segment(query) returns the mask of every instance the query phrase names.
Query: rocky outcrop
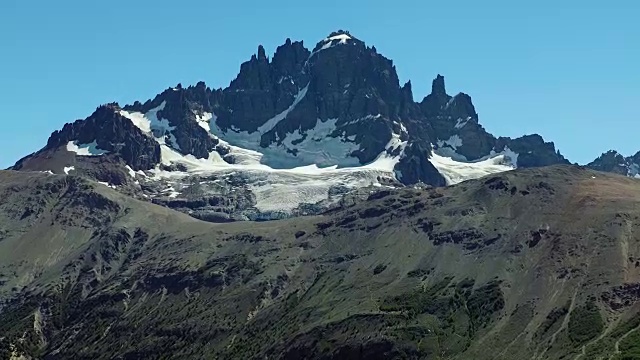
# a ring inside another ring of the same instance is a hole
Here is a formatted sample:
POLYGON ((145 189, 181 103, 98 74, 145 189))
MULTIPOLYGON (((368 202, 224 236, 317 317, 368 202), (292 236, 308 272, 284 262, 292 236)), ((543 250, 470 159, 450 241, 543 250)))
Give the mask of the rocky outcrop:
POLYGON ((537 134, 523 136, 515 139, 501 137, 496 140, 494 151, 498 152, 508 149, 518 154, 517 163, 518 167, 538 167, 559 164, 570 164, 570 162, 562 156, 558 150, 556 150, 553 142, 545 142, 543 138, 537 134))
POLYGON ((243 131, 254 132, 269 119, 288 108, 298 93, 308 84, 308 75, 302 72, 310 53, 304 46, 302 42, 293 42, 288 38, 286 43, 278 48, 272 60, 267 59, 263 46, 259 46, 257 55, 253 55, 250 60, 242 64, 238 76, 231 82, 230 86, 222 91, 220 101, 224 104, 218 114, 218 125, 221 129, 226 130, 232 127, 243 131))
POLYGON ((62 130, 54 131, 47 143, 45 150, 68 146, 69 142, 74 141, 80 144, 89 144, 95 142, 98 148, 107 152, 111 156, 119 156, 135 170, 144 170, 151 169, 160 162, 160 147, 154 139, 146 135, 129 120, 119 113, 120 107, 116 104, 109 104, 98 107, 92 115, 84 120, 78 120, 72 123, 65 124, 62 130))
POLYGON ((614 150, 609 150, 590 163, 585 166, 598 171, 610 172, 632 177, 637 177, 640 170, 640 152, 639 152, 632 156, 626 157, 614 150))
MULTIPOLYGON (((309 165, 348 167, 368 164, 385 154, 396 158, 395 176, 404 184, 424 183, 438 186, 446 184, 444 179, 430 160, 432 147, 455 160, 471 162, 507 152, 516 153, 513 159, 518 167, 541 166, 567 162, 551 143, 534 134, 515 139, 494 137, 481 126, 471 97, 463 92, 453 96, 447 94, 444 77, 440 74, 433 80, 431 92, 419 103, 415 101, 411 81, 401 86, 393 62, 346 31, 337 31, 320 41, 309 51, 302 42, 289 39, 269 58, 264 46, 258 46, 257 53, 241 65, 238 76, 225 89, 210 89, 203 81, 187 88, 179 84, 142 103, 138 101, 121 109, 117 104, 102 105, 89 117, 64 126, 62 130, 54 132, 44 150, 51 151, 64 147, 71 141, 81 144, 95 143, 111 160, 94 171, 88 168, 101 161, 82 159, 87 164, 81 172, 116 185, 127 182, 124 164, 136 170, 153 169, 161 163, 161 144, 166 145, 179 156, 192 156, 197 159, 208 159, 217 154, 229 164, 243 161, 229 144, 261 153, 261 163, 276 168, 290 168, 309 165), (151 124, 151 130, 143 131, 122 110, 139 117, 151 113, 158 124, 151 124), (243 144, 234 143, 231 138, 243 136, 243 144)), ((186 171, 185 164, 164 164, 160 168, 169 171, 186 171)), ((56 172, 71 168, 62 158, 56 172)), ((20 161, 14 168, 22 168, 20 161)))
POLYGON ((217 149, 218 139, 212 138, 207 130, 198 124, 195 117, 214 112, 214 107, 218 104, 217 99, 219 93, 208 88, 202 81, 195 86, 184 88, 179 85, 175 88, 167 89, 153 99, 142 104, 137 102, 130 106, 125 106, 124 110, 132 112, 146 113, 153 109, 162 107, 157 114, 158 118, 166 119, 172 128, 172 134, 175 138, 177 148, 186 154, 191 154, 198 158, 208 158, 210 153, 217 149))
POLYGON ((471 161, 480 159, 490 155, 508 150, 518 154, 517 167, 532 167, 570 163, 555 149, 553 142, 545 142, 539 134, 526 135, 516 139, 504 137, 496 138, 485 130, 479 123, 477 113, 469 95, 462 93, 452 96, 447 95, 443 76, 439 75, 432 82, 432 91, 420 104, 420 108, 432 130, 433 144, 440 148, 445 147, 453 151, 462 158, 471 161))
POLYGON ((430 118, 434 118, 442 115, 442 111, 451 98, 446 92, 444 76, 438 74, 436 78, 432 82, 432 90, 430 94, 426 96, 420 104, 420 106, 425 115, 430 118))
POLYGON ((444 178, 428 159, 431 154, 431 149, 418 142, 411 142, 405 149, 404 157, 400 161, 395 168, 397 178, 406 185, 420 183, 420 182, 435 186, 445 186, 446 182, 444 178))
POLYGON ((454 137, 460 140, 460 145, 456 147, 455 151, 469 161, 478 159, 488 155, 494 146, 495 138, 484 129, 478 122, 478 116, 472 103, 471 97, 464 93, 460 93, 452 97, 446 93, 444 76, 438 75, 432 84, 432 92, 424 98, 420 104, 420 108, 433 129, 434 144, 437 144, 437 140, 446 141, 454 137))

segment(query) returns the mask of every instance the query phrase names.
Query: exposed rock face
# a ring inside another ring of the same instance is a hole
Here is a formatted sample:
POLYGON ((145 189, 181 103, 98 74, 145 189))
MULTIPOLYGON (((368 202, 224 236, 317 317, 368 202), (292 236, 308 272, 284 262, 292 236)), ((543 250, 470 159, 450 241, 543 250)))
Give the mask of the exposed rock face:
POLYGON ((587 165, 587 166, 596 170, 616 173, 626 175, 628 169, 626 165, 626 160, 624 156, 613 150, 609 150, 596 159, 592 162, 587 165))
POLYGON ((518 154, 518 167, 535 167, 546 166, 556 164, 571 164, 556 150, 553 142, 545 142, 541 136, 537 134, 523 136, 515 139, 502 137, 498 138, 495 143, 494 150, 499 151, 508 148, 512 151, 518 154))
POLYGON ((421 103, 421 108, 426 116, 431 117, 435 117, 441 114, 441 112, 451 98, 446 92, 444 77, 441 75, 439 73, 432 83, 432 90, 430 94, 425 97, 421 103))
POLYGON ((162 107, 157 114, 158 118, 167 119, 170 126, 174 127, 172 133, 176 141, 176 147, 186 154, 191 154, 198 158, 207 158, 212 151, 216 150, 216 146, 220 142, 216 139, 211 137, 209 133, 194 120, 204 113, 213 111, 212 101, 216 99, 217 93, 207 88, 203 82, 199 82, 195 87, 167 89, 153 99, 142 104, 138 102, 133 105, 123 107, 127 111, 145 113, 156 108, 162 107))
POLYGON ((434 144, 437 144, 438 148, 448 148, 468 161, 477 160, 489 156, 492 152, 499 153, 507 149, 518 154, 517 167, 532 167, 570 163, 555 149, 553 142, 545 142, 539 134, 528 135, 515 139, 503 137, 497 138, 487 132, 478 122, 478 115, 469 95, 460 93, 452 97, 446 94, 444 78, 439 74, 433 82, 432 91, 419 105, 433 129, 434 144))
POLYGON ((52 149, 67 146, 69 142, 75 141, 80 144, 89 144, 95 142, 98 148, 119 156, 135 170, 145 170, 150 169, 160 162, 160 147, 156 141, 142 133, 130 120, 120 115, 118 104, 109 104, 98 107, 92 115, 84 120, 78 120, 73 123, 66 124, 62 129, 53 133, 44 149, 52 149))
MULTIPOLYGON (((546 143, 537 135, 512 141, 505 138, 496 139, 478 123, 478 116, 470 97, 462 92, 452 97, 446 93, 444 76, 439 75, 433 80, 431 93, 419 103, 414 102, 411 83, 400 86, 394 63, 346 31, 338 31, 321 41, 310 52, 301 42, 288 40, 277 49, 272 59, 268 59, 264 47, 260 46, 250 60, 242 64, 238 75, 226 89, 211 90, 201 81, 195 86, 167 89, 153 99, 124 106, 124 111, 144 114, 156 108, 158 119, 165 119, 171 128, 171 139, 167 143, 184 154, 190 154, 199 159, 207 159, 213 151, 224 157, 228 151, 202 122, 205 115, 215 116, 212 123, 220 132, 256 134, 259 142, 253 150, 280 148, 298 160, 298 166, 311 164, 349 166, 371 163, 384 151, 395 134, 405 141, 420 142, 410 148, 414 158, 418 147, 422 156, 429 156, 432 142, 438 148, 451 147, 460 158, 473 161, 508 148, 519 153, 518 166, 536 166, 567 162, 555 150, 552 143, 546 143), (320 127, 328 127, 323 136, 346 145, 343 153, 323 163, 305 155, 294 145, 309 140, 310 134, 320 127)), ((160 152, 156 143, 119 114, 117 104, 111 104, 100 108, 91 117, 68 125, 52 135, 47 147, 63 146, 65 141, 96 141, 101 148, 121 155, 133 169, 149 169, 160 163, 160 152), (123 149, 115 149, 111 143, 124 143, 123 149)), ((407 175, 406 180, 439 183, 438 177, 426 159, 413 159, 425 167, 412 171, 421 178, 407 175)), ((233 163, 233 156, 226 159, 233 163)))
POLYGON ((457 136, 461 141, 461 145, 456 147, 456 152, 468 160, 475 160, 487 155, 493 148, 494 137, 486 132, 484 128, 478 124, 478 117, 470 97, 464 93, 460 93, 453 97, 447 94, 445 88, 445 81, 443 76, 439 75, 433 81, 431 93, 424 98, 420 105, 422 111, 433 128, 433 139, 445 141, 457 136))
POLYGON ((614 150, 609 150, 593 161, 585 166, 589 168, 600 171, 616 173, 622 175, 633 177, 637 177, 640 170, 640 152, 639 152, 632 156, 626 157, 614 150))
POLYGON ((495 172, 521 167, 541 166, 567 162, 551 143, 534 134, 515 139, 492 136, 479 124, 478 115, 469 95, 462 93, 452 96, 447 94, 444 77, 440 74, 432 81, 432 91, 419 103, 415 101, 411 82, 401 85, 393 62, 346 31, 339 31, 318 42, 311 51, 301 42, 287 39, 270 59, 262 45, 247 62, 241 65, 238 76, 224 89, 211 89, 201 81, 194 86, 169 88, 152 99, 120 107, 116 104, 101 106, 87 119, 74 122, 53 133, 44 149, 18 162, 13 169, 62 172, 88 176, 114 186, 129 185, 128 190, 169 206, 176 203, 186 212, 216 211, 202 216, 259 217, 274 210, 249 210, 261 202, 281 201, 266 189, 272 180, 282 181, 282 186, 300 186, 291 190, 297 194, 311 191, 312 201, 306 196, 297 197, 301 207, 288 212, 315 213, 323 210, 316 205, 360 186, 421 183, 441 186, 495 172), (239 207, 224 208, 206 203, 202 208, 200 198, 228 197, 230 189, 237 188, 235 171, 244 179, 241 189, 239 207), (69 143, 93 146, 103 151, 99 156, 84 157, 65 150, 69 143), (280 172, 309 166, 317 168, 287 177, 280 172), (134 171, 153 169, 151 176, 127 175, 126 164, 134 171), (433 160, 432 149, 440 156, 451 159, 438 162, 433 160), (481 170, 466 174, 467 167, 480 166, 481 170), (198 181, 217 183, 199 187, 198 181), (271 168, 268 173, 258 174, 263 168, 271 168), (318 191, 326 192, 326 198, 316 195, 318 191), (262 190, 266 199, 256 194, 262 190), (489 163, 473 165, 488 159, 489 163), (507 155, 511 162, 500 159, 507 155), (327 169, 337 168, 333 174, 327 169))
POLYGON ((278 48, 272 60, 267 59, 263 46, 258 47, 258 55, 253 55, 250 60, 242 64, 238 76, 233 80, 228 88, 221 91, 220 101, 225 105, 220 107, 218 115, 218 126, 225 131, 233 126, 239 130, 251 132, 255 131, 267 120, 287 109, 294 100, 297 93, 307 85, 309 76, 303 73, 303 69, 310 53, 304 46, 302 42, 292 42, 288 38, 286 43, 278 48))
POLYGON ((401 160, 396 169, 399 180, 405 184, 413 184, 421 182, 435 186, 445 186, 446 182, 444 178, 428 160, 430 149, 425 147, 419 142, 413 142, 408 145, 405 150, 405 157, 401 160))

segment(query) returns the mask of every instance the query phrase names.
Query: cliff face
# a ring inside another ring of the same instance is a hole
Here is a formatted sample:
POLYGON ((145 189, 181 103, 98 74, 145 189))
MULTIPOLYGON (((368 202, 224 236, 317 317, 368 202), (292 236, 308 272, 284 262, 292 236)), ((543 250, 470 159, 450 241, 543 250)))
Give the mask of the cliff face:
POLYGON ((210 89, 202 82, 185 88, 181 85, 165 90, 152 99, 120 107, 117 103, 101 106, 88 118, 74 122, 53 133, 44 149, 19 161, 12 169, 81 174, 115 186, 127 185, 125 191, 164 204, 181 204, 179 209, 194 214, 230 218, 269 218, 324 211, 348 191, 370 185, 411 185, 419 183, 441 186, 516 168, 568 163, 551 143, 534 134, 515 139, 492 136, 481 126, 470 96, 462 93, 453 96, 447 95, 444 77, 439 75, 433 80, 431 93, 420 102, 415 102, 410 81, 401 86, 393 62, 347 32, 338 30, 308 50, 301 42, 287 40, 270 59, 261 45, 251 59, 241 65, 238 76, 224 89, 210 89), (231 198, 232 207, 210 206, 207 199, 231 198), (278 188, 298 195, 286 196, 278 188))

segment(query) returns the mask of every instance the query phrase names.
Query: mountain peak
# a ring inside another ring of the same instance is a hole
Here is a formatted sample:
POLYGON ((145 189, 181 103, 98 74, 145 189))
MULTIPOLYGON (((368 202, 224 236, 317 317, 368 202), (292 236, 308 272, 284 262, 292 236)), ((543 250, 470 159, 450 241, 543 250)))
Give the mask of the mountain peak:
POLYGON ((331 33, 325 38, 318 42, 315 48, 314 47, 314 52, 327 49, 334 46, 339 45, 353 44, 354 41, 360 43, 362 42, 356 38, 347 31, 342 30, 338 30, 331 33))
MULTIPOLYGON (((331 32, 311 51, 289 37, 270 58, 261 44, 248 61, 242 63, 237 77, 224 89, 210 90, 203 81, 195 85, 170 87, 152 99, 124 106, 110 105, 52 135, 45 151, 31 156, 47 170, 51 153, 60 154, 60 164, 51 170, 63 174, 65 168, 75 167, 75 173, 93 176, 97 171, 119 173, 127 166, 136 171, 147 171, 148 178, 130 177, 141 184, 135 191, 168 205, 195 211, 202 217, 232 214, 230 218, 278 217, 275 211, 290 214, 310 213, 302 196, 274 205, 274 193, 265 188, 249 188, 266 176, 270 177, 268 183, 275 188, 297 181, 296 189, 322 183, 311 204, 322 210, 343 193, 365 184, 401 183, 409 185, 419 182, 439 186, 518 167, 539 166, 564 162, 551 143, 546 143, 540 138, 498 139, 481 127, 470 97, 462 92, 454 97, 447 95, 443 76, 439 74, 433 80, 431 93, 419 104, 414 99, 411 82, 401 85, 393 62, 345 30, 331 32), (202 202, 202 196, 226 197, 229 190, 238 188, 237 172, 247 177, 237 204, 228 203, 221 209, 217 200, 202 202), (205 178, 223 180, 222 187, 199 183, 205 178), (512 161, 508 165, 492 163, 507 155, 512 161), (115 165, 106 170, 103 159, 113 161, 115 165), (170 184, 174 189, 170 194, 165 191, 170 184)), ((99 182, 109 178, 101 175, 99 182)))
POLYGON ((435 95, 446 95, 446 92, 444 78, 442 75, 438 74, 436 78, 433 80, 432 85, 432 91, 431 93, 435 95))
POLYGON ((352 36, 349 31, 344 30, 340 29, 329 34, 329 35, 327 38, 327 39, 335 37, 346 38, 351 38, 352 36))
POLYGON ((261 45, 259 45, 258 50, 258 59, 261 60, 266 60, 267 58, 265 48, 261 45))

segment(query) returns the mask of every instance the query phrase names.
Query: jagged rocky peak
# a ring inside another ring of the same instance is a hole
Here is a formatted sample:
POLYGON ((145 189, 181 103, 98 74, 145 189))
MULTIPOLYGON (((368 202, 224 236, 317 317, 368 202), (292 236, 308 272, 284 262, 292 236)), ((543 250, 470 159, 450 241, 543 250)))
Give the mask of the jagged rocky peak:
POLYGON ((266 55, 266 52, 263 46, 261 45, 259 45, 258 50, 258 61, 268 61, 268 59, 266 55))
POLYGON ((555 147, 554 142, 547 142, 538 134, 529 134, 513 139, 505 137, 498 138, 495 143, 494 151, 498 152, 507 149, 511 153, 517 154, 517 163, 518 167, 538 167, 556 164, 571 164, 555 147))
POLYGON ((59 148, 81 155, 93 156, 98 155, 106 155, 119 157, 136 170, 147 170, 153 168, 160 160, 160 150, 159 145, 153 138, 148 136, 135 122, 125 116, 123 111, 116 102, 100 106, 88 118, 65 124, 61 130, 53 132, 48 141, 45 150, 53 150, 59 148))
MULTIPOLYGON (((403 183, 407 185, 419 182, 440 186, 524 166, 538 166, 567 161, 537 134, 516 139, 495 138, 480 125, 471 97, 464 93, 447 95, 444 76, 439 74, 433 79, 431 92, 419 103, 415 101, 411 81, 401 86, 394 63, 347 31, 339 30, 319 41, 311 52, 299 41, 288 39, 270 56, 262 44, 240 67, 239 72, 226 88, 211 90, 203 81, 194 85, 169 87, 153 98, 121 107, 115 103, 102 106, 86 119, 76 121, 53 133, 45 150, 60 153, 59 166, 31 169, 90 175, 94 168, 114 165, 100 173, 122 174, 155 201, 209 213, 210 209, 198 196, 227 197, 231 188, 237 191, 238 208, 224 208, 226 213, 241 216, 261 216, 272 211, 305 212, 309 204, 320 208, 346 190, 371 184, 403 183), (291 193, 315 193, 313 200, 301 195, 290 200, 276 194, 278 189, 291 193), (511 162, 504 165, 507 154, 511 162)), ((93 176, 114 185, 126 183, 113 176, 93 176)), ((43 164, 50 163, 49 153, 31 155, 43 164)))
POLYGON ((435 96, 443 96, 441 95, 447 96, 446 90, 445 87, 445 81, 444 76, 438 74, 436 78, 432 81, 432 89, 431 94, 435 96))
POLYGON ((468 118, 477 120, 478 117, 470 96, 464 93, 459 93, 453 97, 447 94, 445 84, 445 79, 443 75, 438 74, 432 82, 432 92, 426 96, 421 103, 421 107, 426 116, 443 116, 454 120, 468 118))
POLYGON ((411 81, 409 80, 402 86, 402 90, 403 94, 408 95, 410 95, 410 98, 413 99, 413 87, 411 81))
POLYGON ((628 171, 628 167, 627 160, 623 155, 614 150, 609 150, 601 155, 596 159, 586 166, 595 170, 610 172, 626 175, 628 171))
POLYGON ((342 30, 338 30, 333 32, 328 36, 317 43, 313 51, 314 53, 318 51, 327 49, 336 45, 348 45, 346 44, 356 45, 360 44, 364 45, 364 43, 349 33, 349 31, 342 30))
POLYGON ((392 62, 370 48, 346 31, 338 31, 319 42, 314 51, 310 52, 299 42, 293 42, 289 39, 277 49, 271 61, 259 55, 242 64, 240 73, 228 89, 223 90, 223 98, 227 111, 223 109, 217 112, 217 125, 223 133, 238 131, 256 134, 260 149, 282 147, 300 161, 297 165, 308 165, 310 160, 300 144, 312 140, 308 137, 313 133, 316 140, 336 141, 340 144, 341 154, 332 154, 330 162, 321 161, 321 165, 347 165, 364 164, 374 160, 392 138, 394 123, 400 123, 399 113, 403 107, 401 90, 397 74, 392 62))
POLYGON ((269 119, 284 111, 290 107, 302 90, 308 83, 308 75, 302 70, 309 57, 310 53, 301 42, 288 39, 285 43, 277 48, 271 61, 266 55, 264 47, 259 46, 257 56, 254 54, 249 61, 243 63, 237 76, 231 83, 229 87, 221 92, 221 100, 224 104, 217 114, 219 127, 225 131, 233 127, 242 131, 254 132, 269 119))
POLYGON ((470 96, 464 93, 459 93, 449 100, 445 106, 445 110, 449 112, 453 118, 458 119, 464 119, 473 120, 477 122, 478 115, 473 104, 470 96))
POLYGON ((627 157, 614 150, 609 150, 590 163, 586 165, 589 168, 600 171, 611 172, 632 177, 639 177, 640 167, 640 152, 637 152, 635 155, 627 157))
POLYGON ((640 163, 640 150, 630 157, 629 158, 632 162, 636 163, 640 163))
POLYGON ((542 166, 569 162, 555 149, 553 142, 545 142, 538 134, 526 135, 516 139, 502 137, 498 139, 486 131, 479 122, 477 113, 470 96, 462 92, 452 97, 446 93, 444 76, 438 74, 432 83, 432 92, 426 96, 420 104, 420 108, 426 118, 436 153, 462 161, 476 161, 502 154, 509 157, 511 166, 524 167, 542 166))
POLYGON ((476 160, 488 156, 494 147, 495 138, 487 132, 478 122, 478 116, 470 96, 464 93, 459 93, 453 97, 447 94, 444 76, 438 74, 432 82, 432 91, 422 101, 419 106, 429 125, 434 145, 439 149, 447 149, 443 153, 458 159, 469 161, 476 160))
POLYGON ((400 104, 401 96, 399 81, 397 73, 392 61, 377 53, 374 48, 369 48, 361 41, 346 31, 336 31, 317 44, 310 58, 309 64, 313 90, 324 95, 319 109, 321 118, 343 118, 349 121, 353 121, 368 115, 390 118, 395 116, 400 104))
MULTIPOLYGON (((283 76, 296 74, 301 71, 310 54, 310 51, 304 47, 304 43, 301 41, 292 42, 290 38, 287 38, 285 44, 278 46, 272 59, 272 66, 277 75, 283 76)), ((282 82, 291 79, 278 78, 278 81, 282 82)))

